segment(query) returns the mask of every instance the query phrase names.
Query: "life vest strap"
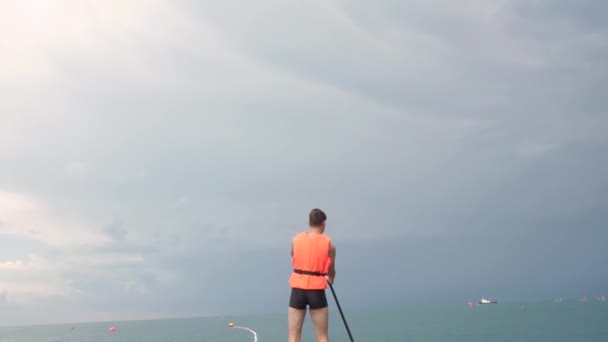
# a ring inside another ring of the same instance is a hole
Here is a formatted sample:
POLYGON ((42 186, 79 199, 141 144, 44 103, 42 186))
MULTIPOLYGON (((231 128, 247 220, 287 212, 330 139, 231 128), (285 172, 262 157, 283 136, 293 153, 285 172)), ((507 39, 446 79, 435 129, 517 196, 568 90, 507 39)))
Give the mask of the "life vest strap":
POLYGON ((326 274, 314 271, 310 271, 297 269, 294 269, 293 272, 295 273, 307 275, 316 276, 325 276, 326 274))

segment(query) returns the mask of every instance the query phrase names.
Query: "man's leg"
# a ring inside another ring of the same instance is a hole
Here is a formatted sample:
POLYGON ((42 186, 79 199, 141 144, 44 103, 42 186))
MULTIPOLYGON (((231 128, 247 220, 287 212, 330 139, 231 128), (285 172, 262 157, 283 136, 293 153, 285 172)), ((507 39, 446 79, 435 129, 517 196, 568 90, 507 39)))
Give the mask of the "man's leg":
POLYGON ((317 291, 311 291, 309 294, 310 312, 312 321, 315 328, 316 337, 318 342, 329 342, 328 331, 328 306, 327 301, 324 290, 319 290, 317 291))
POLYGON ((329 342, 328 331, 328 307, 318 309, 312 309, 310 310, 312 322, 313 322, 317 339, 318 342, 329 342))
POLYGON ((288 342, 300 342, 301 338, 303 324, 306 312, 306 309, 296 309, 289 306, 288 317, 288 323, 289 331, 288 342))
POLYGON ((305 318, 307 302, 306 303, 305 291, 298 289, 292 289, 290 297, 288 315, 288 327, 289 333, 288 338, 288 342, 300 342, 302 330, 303 323, 305 318))

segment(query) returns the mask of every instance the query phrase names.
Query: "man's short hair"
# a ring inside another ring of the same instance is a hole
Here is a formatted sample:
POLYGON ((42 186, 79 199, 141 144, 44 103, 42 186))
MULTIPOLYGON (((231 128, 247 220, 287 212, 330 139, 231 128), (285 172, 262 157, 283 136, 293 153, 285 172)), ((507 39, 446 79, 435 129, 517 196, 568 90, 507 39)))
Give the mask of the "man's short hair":
POLYGON ((318 227, 320 226, 326 221, 327 217, 326 215, 321 209, 315 208, 310 212, 309 217, 309 225, 313 227, 318 227))

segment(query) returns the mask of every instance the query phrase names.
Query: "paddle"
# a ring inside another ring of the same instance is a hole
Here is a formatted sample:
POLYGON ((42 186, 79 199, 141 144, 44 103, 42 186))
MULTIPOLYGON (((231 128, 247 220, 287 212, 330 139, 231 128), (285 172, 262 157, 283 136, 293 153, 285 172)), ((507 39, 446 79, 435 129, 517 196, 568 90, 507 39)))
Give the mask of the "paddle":
POLYGON ((327 281, 328 283, 334 298, 344 324, 348 334, 351 342, 354 342, 354 340, 351 333, 348 325, 345 318, 339 302, 333 287, 332 283, 328 279, 327 281))

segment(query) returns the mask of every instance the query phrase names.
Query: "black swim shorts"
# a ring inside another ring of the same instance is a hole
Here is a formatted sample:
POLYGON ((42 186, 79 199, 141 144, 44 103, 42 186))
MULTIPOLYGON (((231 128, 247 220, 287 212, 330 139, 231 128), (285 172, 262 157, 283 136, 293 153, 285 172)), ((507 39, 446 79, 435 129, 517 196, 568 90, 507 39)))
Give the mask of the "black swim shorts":
POLYGON ((324 308, 328 306, 325 290, 307 290, 295 288, 292 288, 290 299, 289 306, 296 309, 306 309, 307 305, 312 309, 319 309, 324 308))

